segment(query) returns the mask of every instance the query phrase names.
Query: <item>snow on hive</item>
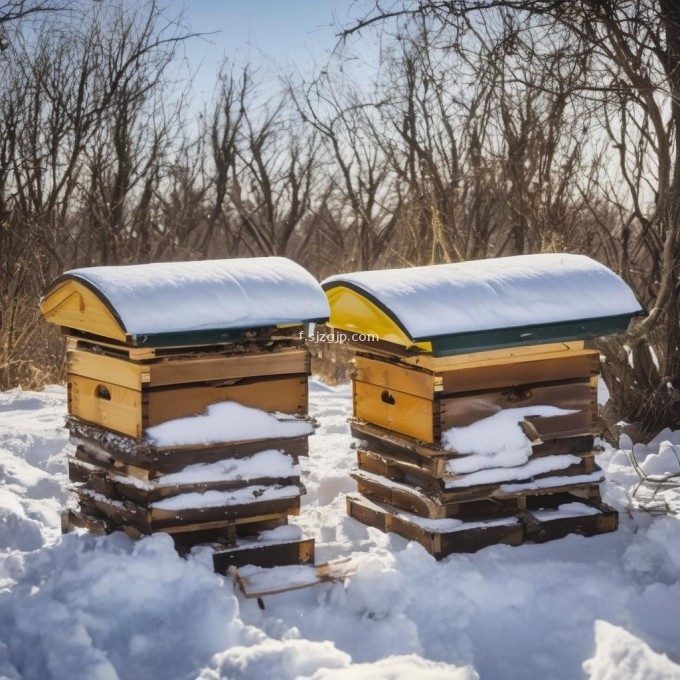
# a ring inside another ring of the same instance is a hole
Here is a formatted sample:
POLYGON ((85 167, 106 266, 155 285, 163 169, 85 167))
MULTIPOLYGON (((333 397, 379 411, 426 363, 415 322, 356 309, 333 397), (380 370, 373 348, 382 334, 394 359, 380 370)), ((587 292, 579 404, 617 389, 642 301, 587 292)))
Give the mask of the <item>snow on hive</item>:
POLYGON ((566 254, 537 254, 401 269, 361 272, 331 276, 322 282, 331 303, 331 326, 354 332, 375 333, 382 339, 407 346, 430 341, 435 338, 467 335, 459 349, 490 347, 592 337, 625 330, 631 317, 642 312, 641 306, 625 282, 605 266, 585 256, 566 254), (517 333, 502 333, 489 338, 488 333, 519 328, 517 333), (475 340, 468 334, 479 334, 475 340))
POLYGON ((170 420, 148 429, 147 440, 154 445, 162 447, 179 446, 194 446, 220 443, 307 436, 313 433, 314 428, 311 423, 286 414, 273 414, 230 401, 211 404, 204 414, 170 420))
POLYGON ((258 258, 82 268, 68 271, 53 282, 43 298, 41 309, 48 320, 65 326, 125 341, 138 336, 201 331, 254 328, 328 319, 328 304, 319 284, 309 272, 290 260, 279 257, 258 258))

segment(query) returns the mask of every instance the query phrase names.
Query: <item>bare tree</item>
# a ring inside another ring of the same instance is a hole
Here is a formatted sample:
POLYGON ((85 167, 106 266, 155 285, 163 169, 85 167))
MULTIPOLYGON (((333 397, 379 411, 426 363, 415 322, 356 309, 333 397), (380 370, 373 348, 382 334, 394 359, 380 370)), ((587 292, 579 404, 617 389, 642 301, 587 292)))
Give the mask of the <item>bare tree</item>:
POLYGON ((342 222, 333 228, 336 233, 345 230, 352 234, 352 240, 344 239, 347 266, 366 270, 385 257, 396 229, 402 203, 400 183, 390 164, 383 145, 380 119, 374 114, 380 103, 362 102, 357 92, 345 83, 336 83, 326 72, 317 80, 303 87, 294 95, 301 117, 321 136, 333 162, 333 168, 326 168, 333 191, 328 195, 334 197, 335 208, 342 222))
POLYGON ((314 200, 317 175, 318 136, 304 126, 288 110, 284 93, 266 98, 260 95, 258 84, 247 66, 239 76, 232 70, 222 70, 218 95, 209 132, 215 171, 213 204, 204 241, 206 245, 213 239, 217 222, 221 221, 224 232, 228 235, 228 251, 233 254, 278 255, 299 256, 309 239, 307 216, 314 200))
MULTIPOLYGON (((551 0, 420 0, 415 3, 375 3, 370 13, 347 29, 346 34, 391 21, 411 23, 427 19, 456 36, 453 45, 461 44, 461 37, 482 27, 502 26, 508 17, 515 21, 515 32, 498 31, 496 45, 511 37, 516 44, 523 43, 522 57, 527 68, 520 81, 529 93, 559 95, 561 86, 567 82, 569 96, 578 99, 584 126, 599 122, 585 137, 596 148, 606 134, 614 141, 617 158, 604 157, 602 167, 627 186, 625 197, 617 191, 610 217, 618 212, 622 221, 603 225, 601 207, 613 198, 605 192, 597 203, 585 200, 597 213, 591 221, 622 240, 623 250, 611 265, 629 264, 621 274, 629 280, 650 310, 647 316, 631 328, 624 345, 614 340, 602 345, 607 354, 604 372, 613 396, 608 408, 608 421, 624 420, 636 424, 629 429, 634 439, 647 440, 665 426, 680 426, 680 283, 678 268, 680 252, 680 7, 667 0, 630 0, 610 2, 551 0), (564 64, 575 64, 576 70, 565 74, 564 64), (612 169, 614 161, 618 161, 618 173, 612 169), (555 35, 564 37, 555 43, 555 35)), ((508 168, 515 198, 516 232, 518 239, 530 226, 526 219, 527 205, 532 203, 526 189, 528 178, 526 160, 508 168)), ((531 122, 530 115, 519 119, 519 127, 505 114, 504 135, 514 146, 513 156, 521 158, 530 141, 526 127, 531 122)), ((502 69, 518 65, 506 41, 505 54, 498 52, 502 69)), ((588 188, 606 185, 605 175, 587 183, 588 188)))
MULTIPOLYGON (((153 258, 153 228, 158 213, 153 207, 167 153, 175 141, 173 105, 162 77, 177 44, 188 35, 176 22, 165 19, 154 2, 137 11, 123 4, 90 7, 74 21, 57 13, 42 14, 29 40, 20 31, 21 17, 16 9, 14 40, 0 56, 0 339, 0 386, 40 380, 40 356, 47 360, 42 366, 48 371, 54 362, 54 335, 40 326, 37 302, 45 283, 68 266, 153 258), (166 96, 160 108, 162 88, 166 96)), ((19 9, 46 8, 48 3, 15 4, 19 9)), ((76 3, 68 4, 73 11, 80 10, 76 3)))

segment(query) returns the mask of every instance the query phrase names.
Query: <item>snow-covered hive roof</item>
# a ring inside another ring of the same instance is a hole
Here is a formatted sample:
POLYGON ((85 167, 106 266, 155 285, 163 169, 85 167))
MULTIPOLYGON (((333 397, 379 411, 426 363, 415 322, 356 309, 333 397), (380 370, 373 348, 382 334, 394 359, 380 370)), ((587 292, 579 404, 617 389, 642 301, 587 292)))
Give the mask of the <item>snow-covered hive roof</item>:
POLYGON ((50 285, 41 302, 41 309, 47 320, 65 327, 137 345, 158 346, 202 341, 217 342, 231 339, 236 330, 327 320, 329 313, 327 299, 315 278, 297 263, 282 257, 252 258, 83 268, 67 271, 50 285))
POLYGON ((448 354, 507 346, 592 338, 626 330, 632 316, 642 313, 642 308, 627 284, 607 267, 585 256, 566 254, 537 254, 410 268, 350 273, 331 276, 322 282, 331 306, 330 326, 359 334, 373 333, 383 340, 440 354, 448 354))

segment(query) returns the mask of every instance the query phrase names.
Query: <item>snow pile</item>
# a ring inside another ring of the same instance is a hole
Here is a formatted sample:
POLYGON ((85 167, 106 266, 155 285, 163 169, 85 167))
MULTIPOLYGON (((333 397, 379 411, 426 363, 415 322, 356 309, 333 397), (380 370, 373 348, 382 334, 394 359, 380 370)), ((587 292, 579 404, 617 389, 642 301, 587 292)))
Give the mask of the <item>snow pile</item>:
POLYGON ((195 492, 183 493, 152 503, 151 507, 160 510, 182 510, 198 508, 213 508, 239 505, 262 501, 276 500, 299 497, 302 492, 297 485, 277 486, 254 485, 240 489, 224 491, 209 490, 203 493, 195 492))
POLYGON ((502 484, 500 488, 502 492, 509 493, 515 493, 525 491, 537 491, 537 490, 563 486, 571 486, 579 484, 583 484, 598 483, 604 481, 604 476, 599 470, 589 474, 566 476, 554 476, 537 479, 530 482, 513 484, 511 483, 502 484))
POLYGON ((532 510, 532 515, 542 521, 548 521, 554 519, 559 519, 583 516, 599 515, 600 511, 593 507, 579 502, 572 502, 560 505, 556 509, 538 510, 532 510))
POLYGON ((369 664, 357 664, 341 669, 323 669, 318 671, 312 676, 312 680, 414 680, 443 680, 479 680, 479 675, 469 666, 459 668, 446 663, 428 661, 414 655, 394 656, 369 664))
POLYGON ((554 455, 536 458, 529 461, 523 465, 508 468, 504 467, 492 469, 485 469, 468 474, 463 477, 446 482, 446 489, 459 488, 517 480, 529 479, 535 476, 566 469, 581 462, 581 458, 574 455, 566 454, 564 455, 554 455))
POLYGON ((227 401, 209 405, 205 414, 171 420, 147 429, 147 440, 158 447, 201 445, 206 445, 216 443, 307 436, 315 430, 312 424, 285 414, 271 414, 259 409, 244 406, 235 402, 227 401))
MULTIPOLYGON (((495 526, 504 526, 516 524, 519 520, 513 516, 475 522, 469 521, 464 521, 454 518, 448 518, 434 519, 422 517, 405 511, 396 510, 392 507, 388 509, 401 519, 416 525, 428 531, 435 533, 448 533, 463 530, 495 526)), ((362 503, 370 508, 380 511, 389 508, 384 504, 372 501, 366 498, 362 498, 362 503)))
POLYGON ((137 335, 211 329, 250 328, 281 324, 325 320, 329 315, 327 299, 315 278, 295 262, 281 257, 252 258, 83 268, 68 271, 52 285, 70 278, 81 281, 97 290, 114 308, 127 333, 137 335))
POLYGON ((271 477, 280 478, 299 476, 300 468, 291 457, 278 450, 267 450, 246 458, 236 459, 232 458, 208 464, 196 464, 190 465, 178 472, 165 475, 154 482, 146 483, 147 487, 156 486, 163 487, 215 482, 223 482, 271 477))
POLYGON ((519 425, 528 416, 541 416, 546 417, 572 414, 574 411, 551 406, 534 406, 500 410, 491 416, 477 421, 468 426, 450 428, 442 434, 443 447, 464 455, 466 457, 447 461, 447 471, 452 474, 466 474, 490 468, 519 466, 525 464, 529 459, 532 453, 531 443, 519 425))
MULTIPOLYGON (((356 488, 347 472, 357 463, 346 421, 352 406, 349 387, 334 389, 311 383, 311 412, 321 421, 318 433, 310 439, 310 457, 301 459, 307 492, 297 524, 317 541, 317 562, 352 556, 358 571, 346 581, 265 598, 266 610, 234 594, 231 580, 213 574, 208 550, 199 548, 186 560, 177 557, 167 536, 159 535, 134 542, 120 533, 100 538, 84 535, 59 536, 59 513, 66 496, 65 453, 71 450, 62 427, 66 396, 62 388, 39 393, 0 393, 0 500, 5 544, 0 554, 0 675, 15 680, 145 680, 187 678, 244 680, 310 678, 480 678, 573 680, 590 674, 591 680, 678 678, 680 655, 680 523, 676 516, 654 516, 639 506, 680 512, 677 488, 642 487, 634 500, 631 494, 639 479, 624 453, 610 450, 597 460, 606 471, 605 500, 622 511, 619 531, 591 538, 573 535, 558 541, 515 548, 501 545, 436 562, 421 546, 360 524, 345 514, 345 493, 356 488)), ((290 529, 269 538, 282 541, 290 529)), ((576 512, 571 503, 559 512, 576 512)), ((669 432, 662 437, 677 444, 669 432)))
POLYGON ((443 335, 606 317, 639 313, 641 308, 632 291, 623 280, 605 266, 583 255, 559 254, 537 254, 410 268, 340 274, 325 279, 321 285, 326 289, 345 284, 365 292, 393 314, 413 340, 417 341, 443 335))
POLYGON ((640 466, 647 475, 680 475, 680 448, 667 441, 663 441, 658 448, 658 452, 652 452, 647 455, 640 466))
POLYGON ((351 659, 348 654, 338 651, 331 642, 310 642, 293 639, 276 640, 270 639, 256 646, 236 646, 217 655, 215 659, 217 669, 206 669, 198 676, 198 680, 284 680, 309 677, 320 667, 334 669, 349 666, 351 659))
POLYGON ((672 662, 664 655, 657 654, 646 644, 622 628, 610 624, 599 620, 595 624, 595 636, 596 648, 594 657, 584 662, 583 667, 591 680, 654 680, 680 680, 680 667, 672 662))

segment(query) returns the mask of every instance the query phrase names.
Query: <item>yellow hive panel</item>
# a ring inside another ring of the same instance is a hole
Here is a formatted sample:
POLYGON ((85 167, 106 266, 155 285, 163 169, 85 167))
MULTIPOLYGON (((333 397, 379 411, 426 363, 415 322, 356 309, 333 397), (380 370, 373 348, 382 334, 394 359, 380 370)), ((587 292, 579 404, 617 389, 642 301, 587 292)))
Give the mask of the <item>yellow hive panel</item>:
POLYGON ((427 352, 432 352, 431 343, 427 342, 414 343, 391 317, 365 297, 353 290, 343 286, 337 286, 326 291, 331 311, 329 325, 333 328, 359 334, 371 334, 376 335, 382 340, 410 348, 415 348, 427 352))
POLYGON ((109 309, 99 297, 85 286, 74 280, 65 280, 47 295, 41 303, 40 308, 47 321, 68 328, 78 330, 95 335, 126 342, 126 333, 109 309))

